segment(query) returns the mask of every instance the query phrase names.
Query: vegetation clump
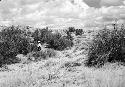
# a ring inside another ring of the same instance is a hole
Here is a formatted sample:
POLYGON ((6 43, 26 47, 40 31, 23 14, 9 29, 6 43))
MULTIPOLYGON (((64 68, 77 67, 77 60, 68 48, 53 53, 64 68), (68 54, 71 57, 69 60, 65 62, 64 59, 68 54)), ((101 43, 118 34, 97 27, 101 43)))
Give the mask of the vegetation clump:
POLYGON ((70 32, 75 32, 76 29, 73 27, 69 27, 68 30, 70 32))
POLYGON ((23 54, 25 55, 29 52, 28 47, 30 45, 29 42, 29 38, 27 38, 26 34, 25 36, 25 31, 22 30, 17 26, 18 27, 14 26, 9 26, 11 27, 7 27, 0 32, 0 65, 7 64, 9 64, 19 62, 17 58, 16 59, 17 54, 23 54))
POLYGON ((94 37, 91 44, 89 46, 88 54, 88 58, 85 63, 86 66, 93 67, 93 66, 96 67, 100 67, 104 65, 104 64, 108 62, 113 63, 117 62, 123 64, 125 63, 125 28, 123 27, 117 27, 117 25, 113 25, 114 27, 114 29, 109 29, 105 28, 101 30, 99 30, 99 31, 94 37))
POLYGON ((72 39, 71 41, 72 37, 68 31, 66 32, 67 34, 66 38, 59 33, 51 33, 53 32, 47 29, 49 28, 44 28, 46 29, 39 29, 38 31, 38 29, 34 32, 32 36, 33 36, 34 39, 37 43, 37 41, 41 41, 41 44, 45 44, 44 43, 48 44, 47 48, 51 48, 52 49, 61 51, 68 47, 71 47, 73 44, 72 39))
POLYGON ((76 37, 78 35, 82 35, 83 33, 83 29, 76 29, 76 37))

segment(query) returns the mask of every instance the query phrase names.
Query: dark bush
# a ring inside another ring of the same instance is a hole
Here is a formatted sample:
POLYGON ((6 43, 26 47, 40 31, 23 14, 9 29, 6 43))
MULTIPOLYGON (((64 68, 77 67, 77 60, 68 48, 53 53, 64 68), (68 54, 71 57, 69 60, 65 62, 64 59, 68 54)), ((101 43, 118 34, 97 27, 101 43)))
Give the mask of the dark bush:
POLYGON ((28 52, 27 48, 29 44, 28 38, 27 38, 22 34, 24 34, 23 31, 19 30, 21 29, 13 28, 8 29, 10 28, 3 30, 2 29, 1 36, 2 41, 7 43, 11 46, 9 46, 10 50, 13 50, 13 52, 21 54, 25 54, 25 56, 28 52))
POLYGON ((9 27, 7 27, 0 32, 0 41, 1 39, 0 46, 0 57, 1 55, 0 61, 1 61, 0 63, 3 64, 9 64, 19 62, 17 58, 16 59, 17 54, 22 54, 27 55, 25 54, 29 53, 28 47, 30 44, 29 45, 29 40, 25 35, 24 36, 25 32, 17 27, 13 26, 9 27))
POLYGON ((48 44, 47 48, 51 48, 55 50, 63 50, 68 47, 71 47, 73 43, 72 42, 71 38, 72 38, 68 31, 67 32, 68 36, 67 34, 66 38, 62 38, 64 37, 59 33, 51 33, 53 32, 47 29, 40 29, 42 30, 37 30, 33 33, 35 34, 33 35, 35 40, 38 41, 38 40, 41 41, 41 44, 45 43, 48 44))
POLYGON ((75 32, 75 28, 73 27, 69 27, 68 30, 70 32, 75 32))
POLYGON ((38 42, 36 41, 40 41, 44 43, 46 42, 46 37, 52 34, 53 33, 49 30, 47 29, 49 28, 45 28, 43 29, 36 29, 34 33, 33 32, 32 36, 34 39, 34 41, 38 42))
POLYGON ((10 64, 19 62, 20 61, 16 58, 17 52, 14 52, 14 50, 16 49, 12 48, 11 44, 10 44, 6 42, 0 42, 0 67, 4 64, 10 64))
POLYGON ((54 39, 49 42, 48 44, 48 48, 52 48, 56 50, 60 50, 61 51, 67 48, 68 47, 72 47, 73 46, 73 42, 70 40, 66 39, 62 37, 63 38, 58 39, 54 39))
POLYGON ((66 33, 66 37, 65 35, 66 39, 67 39, 72 41, 73 39, 74 38, 70 35, 73 33, 69 32, 69 30, 68 30, 63 31, 66 33))
POLYGON ((38 51, 38 49, 37 44, 33 43, 29 45, 28 48, 29 53, 30 52, 34 52, 38 51))
POLYGON ((76 37, 78 35, 82 35, 83 33, 83 29, 76 29, 76 37))
POLYGON ((88 58, 85 63, 86 66, 90 66, 91 68, 91 66, 100 67, 106 63, 108 62, 112 63, 116 62, 125 63, 125 29, 121 28, 116 27, 118 28, 116 29, 111 30, 106 28, 99 31, 97 35, 95 35, 95 37, 93 39, 91 44, 89 45, 88 58))
POLYGON ((40 33, 39 29, 37 29, 32 33, 32 37, 34 38, 34 42, 35 40, 36 42, 40 40, 40 33))

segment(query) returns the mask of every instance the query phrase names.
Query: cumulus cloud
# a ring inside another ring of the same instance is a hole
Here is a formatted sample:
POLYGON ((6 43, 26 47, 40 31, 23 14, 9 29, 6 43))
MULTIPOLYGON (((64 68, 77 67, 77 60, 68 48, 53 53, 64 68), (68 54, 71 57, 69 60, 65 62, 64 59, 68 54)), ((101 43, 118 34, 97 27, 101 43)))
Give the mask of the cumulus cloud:
POLYGON ((85 3, 91 7, 99 8, 103 6, 108 6, 106 7, 113 6, 119 6, 124 5, 124 0, 83 0, 85 3))
POLYGON ((114 17, 118 17, 120 20, 124 20, 125 18, 125 12, 123 4, 124 1, 122 0, 15 0, 4 0, 0 2, 0 18, 1 24, 13 24, 30 25, 34 25, 32 26, 39 25, 56 24, 75 23, 79 24, 82 23, 94 23, 108 21, 112 21, 114 17))
MULTIPOLYGON (((69 0, 55 0, 51 1, 47 0, 34 0, 36 1, 32 0, 15 0, 17 1, 11 0, 3 0, 0 4, 1 5, 0 8, 1 18, 5 21, 15 21, 12 23, 19 24, 17 23, 22 24, 36 24, 42 22, 40 23, 48 24, 46 23, 51 24, 57 22, 57 21, 64 22, 64 23, 68 21, 65 20, 68 19, 68 20, 72 18, 73 19, 77 19, 78 17, 79 19, 79 14, 83 14, 84 10, 90 8, 85 4, 83 4, 85 3, 81 1, 83 0, 74 0, 74 3, 73 3, 69 0)), ((80 17, 82 16, 84 16, 85 15, 81 15, 80 17)))
POLYGON ((103 8, 101 8, 105 10, 102 10, 102 17, 103 21, 107 21, 108 22, 109 21, 110 22, 116 19, 121 20, 125 20, 125 7, 119 6, 115 7, 117 6, 112 6, 114 7, 103 8))
POLYGON ((101 8, 100 7, 102 6, 100 4, 101 0, 83 0, 85 3, 91 7, 101 8))
POLYGON ((119 6, 124 4, 123 1, 125 0, 101 0, 100 5, 103 6, 119 6))

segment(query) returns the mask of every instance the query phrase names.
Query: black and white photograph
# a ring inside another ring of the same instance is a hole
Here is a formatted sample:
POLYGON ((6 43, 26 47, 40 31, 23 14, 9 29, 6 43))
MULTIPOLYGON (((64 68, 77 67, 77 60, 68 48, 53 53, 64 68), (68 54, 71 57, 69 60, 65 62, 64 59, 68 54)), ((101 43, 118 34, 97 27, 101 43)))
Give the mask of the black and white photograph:
POLYGON ((125 87, 125 0, 0 0, 0 87, 125 87))

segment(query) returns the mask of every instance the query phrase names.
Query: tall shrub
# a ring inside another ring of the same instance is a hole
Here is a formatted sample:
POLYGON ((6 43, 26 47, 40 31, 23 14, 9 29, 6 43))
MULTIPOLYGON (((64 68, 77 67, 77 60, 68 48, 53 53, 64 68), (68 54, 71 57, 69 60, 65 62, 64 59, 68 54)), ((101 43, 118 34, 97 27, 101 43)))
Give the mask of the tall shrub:
POLYGON ((44 43, 48 44, 47 48, 51 48, 55 50, 63 50, 68 47, 71 47, 72 45, 73 44, 71 38, 72 40, 72 37, 67 30, 67 35, 65 39, 61 34, 57 32, 58 33, 51 33, 53 32, 47 29, 41 29, 38 31, 37 29, 34 33, 34 35, 38 35, 39 32, 39 36, 34 36, 34 38, 39 38, 35 40, 37 41, 40 40, 42 45, 44 43))
POLYGON ((24 34, 25 32, 17 27, 13 26, 9 26, 11 27, 7 27, 0 32, 0 42, 1 40, 0 45, 0 57, 1 55, 0 61, 1 61, 0 63, 3 64, 10 64, 16 62, 18 62, 18 59, 16 57, 17 54, 23 54, 25 55, 29 52, 28 47, 30 44, 29 45, 29 41, 24 34))
POLYGON ((85 63, 88 66, 93 66, 100 67, 106 63, 108 62, 113 63, 111 62, 116 62, 125 63, 125 29, 117 27, 118 28, 112 29, 114 30, 108 29, 106 28, 99 31, 94 37, 91 44, 89 45, 88 58, 85 63))

